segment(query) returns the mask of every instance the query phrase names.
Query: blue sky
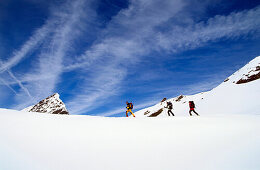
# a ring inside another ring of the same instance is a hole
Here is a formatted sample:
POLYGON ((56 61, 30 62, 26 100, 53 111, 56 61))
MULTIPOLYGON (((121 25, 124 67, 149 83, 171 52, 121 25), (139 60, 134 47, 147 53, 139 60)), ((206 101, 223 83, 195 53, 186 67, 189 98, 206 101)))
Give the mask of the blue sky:
POLYGON ((119 0, 76 0, 72 1, 58 0, 9 0, 0 2, 0 108, 22 109, 30 105, 35 104, 53 93, 58 92, 71 114, 82 114, 112 116, 124 116, 125 101, 132 101, 136 110, 155 104, 165 97, 169 98, 182 94, 193 94, 211 89, 218 85, 227 77, 255 57, 260 55, 260 2, 255 0, 231 0, 227 1, 221 0, 131 0, 127 1, 119 0))

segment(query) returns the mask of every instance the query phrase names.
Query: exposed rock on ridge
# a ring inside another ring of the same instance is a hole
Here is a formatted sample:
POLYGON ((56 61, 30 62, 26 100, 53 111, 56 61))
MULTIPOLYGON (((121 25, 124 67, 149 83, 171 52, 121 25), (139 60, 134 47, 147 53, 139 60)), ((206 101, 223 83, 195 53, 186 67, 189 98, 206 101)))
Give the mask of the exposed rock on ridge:
POLYGON ((49 113, 52 114, 69 114, 68 110, 66 109, 65 105, 59 97, 59 95, 60 94, 56 93, 52 95, 43 100, 42 100, 37 104, 32 107, 25 109, 24 110, 31 112, 49 113))

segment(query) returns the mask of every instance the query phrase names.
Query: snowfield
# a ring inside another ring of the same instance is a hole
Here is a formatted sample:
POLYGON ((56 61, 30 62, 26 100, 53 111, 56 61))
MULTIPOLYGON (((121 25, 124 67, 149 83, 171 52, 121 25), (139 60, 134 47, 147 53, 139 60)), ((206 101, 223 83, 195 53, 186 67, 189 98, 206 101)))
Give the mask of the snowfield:
MULTIPOLYGON (((73 115, 58 115, 0 109, 0 170, 260 170, 260 78, 260 57, 257 57, 227 79, 217 87, 208 92, 187 96, 176 97, 168 100, 173 102, 175 117, 167 117, 165 108, 156 118, 149 116, 165 106, 166 102, 135 112, 136 118, 131 117, 125 118, 113 118, 73 115), (196 109, 201 116, 189 116, 188 100, 195 101, 196 109)), ((48 104, 43 106, 49 108, 48 104)))
POLYGON ((73 115, 55 115, 39 113, 31 113, 2 109, 0 109, 0 170, 87 170, 170 170, 174 169, 183 170, 260 170, 260 115, 238 115, 187 117, 137 118, 111 118, 73 115))

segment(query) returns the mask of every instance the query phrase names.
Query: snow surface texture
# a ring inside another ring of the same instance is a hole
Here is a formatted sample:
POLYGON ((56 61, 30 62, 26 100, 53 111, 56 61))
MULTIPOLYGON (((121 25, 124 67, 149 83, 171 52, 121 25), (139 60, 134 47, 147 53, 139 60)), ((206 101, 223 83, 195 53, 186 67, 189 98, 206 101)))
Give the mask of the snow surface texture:
POLYGON ((69 114, 69 113, 66 108, 65 105, 59 97, 59 94, 57 93, 54 94, 41 101, 37 104, 33 106, 30 106, 22 110, 22 111, 33 112, 47 113, 54 114, 69 114))
POLYGON ((173 113, 177 116, 189 116, 189 101, 194 101, 196 107, 195 110, 201 115, 239 114, 259 114, 260 100, 260 79, 253 80, 249 78, 260 74, 260 56, 251 61, 246 65, 226 79, 222 84, 215 88, 210 91, 188 96, 183 95, 170 99, 166 100, 165 102, 159 103, 154 106, 135 112, 136 117, 147 117, 151 116, 159 110, 162 109, 164 110, 157 116, 162 117, 168 116, 167 111, 169 109, 165 108, 167 101, 171 101, 173 105, 173 113), (245 80, 240 84, 236 83, 242 80, 245 80))
POLYGON ((260 115, 244 115, 185 117, 141 118, 115 118, 95 117, 79 115, 56 115, 35 113, 31 113, 0 109, 0 169, 7 170, 122 170, 173 170, 171 169, 183 170, 259 170, 260 166, 260 115))

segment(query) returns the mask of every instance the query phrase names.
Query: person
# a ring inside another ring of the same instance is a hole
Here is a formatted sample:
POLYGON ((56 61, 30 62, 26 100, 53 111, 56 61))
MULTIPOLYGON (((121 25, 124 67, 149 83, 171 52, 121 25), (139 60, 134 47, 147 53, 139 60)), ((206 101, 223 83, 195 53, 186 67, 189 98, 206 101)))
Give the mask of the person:
POLYGON ((195 105, 193 101, 189 101, 190 112, 189 110, 190 117, 191 116, 192 116, 191 112, 193 111, 198 117, 199 115, 195 110, 195 105))
POLYGON ((171 102, 167 102, 167 106, 164 108, 168 108, 168 115, 169 117, 171 112, 172 116, 174 116, 173 111, 172 113, 173 106, 171 102))
POLYGON ((127 107, 126 106, 127 110, 126 113, 126 117, 128 117, 128 112, 130 112, 133 116, 134 118, 135 116, 133 112, 132 113, 133 105, 132 103, 128 103, 128 101, 126 101, 127 107))

